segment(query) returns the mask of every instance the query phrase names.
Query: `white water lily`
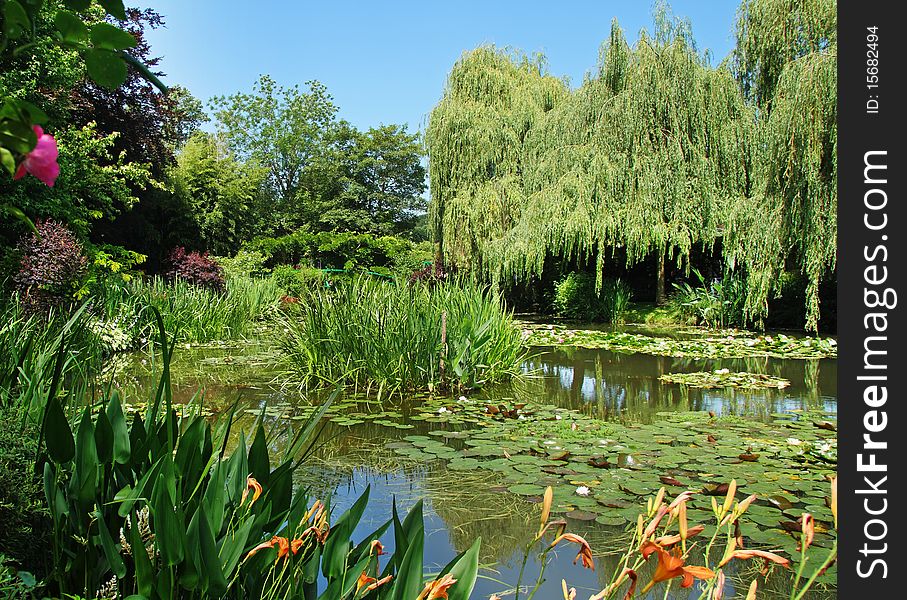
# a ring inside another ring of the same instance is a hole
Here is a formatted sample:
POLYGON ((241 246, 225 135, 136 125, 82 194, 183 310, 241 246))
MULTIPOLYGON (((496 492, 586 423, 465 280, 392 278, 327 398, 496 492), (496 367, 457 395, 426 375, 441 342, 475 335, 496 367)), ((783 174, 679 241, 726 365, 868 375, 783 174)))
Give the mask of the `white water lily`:
POLYGON ((555 415, 555 419, 558 420, 562 420, 562 419, 561 415, 555 415))
POLYGON ((787 438, 786 442, 790 445, 798 445, 802 444, 801 440, 794 438, 787 438))
POLYGON ((438 409, 438 413, 441 414, 449 412, 445 407, 442 407, 438 409))
POLYGON ((719 369, 714 371, 714 373, 720 375, 727 374, 730 372, 729 369, 725 368, 721 369, 719 369))
POLYGON ((467 400, 467 398, 466 397, 461 395, 459 398, 459 401, 462 402, 466 402, 467 400))
POLYGON ((586 486, 578 486, 575 493, 580 496, 588 496, 590 493, 590 489, 586 486))

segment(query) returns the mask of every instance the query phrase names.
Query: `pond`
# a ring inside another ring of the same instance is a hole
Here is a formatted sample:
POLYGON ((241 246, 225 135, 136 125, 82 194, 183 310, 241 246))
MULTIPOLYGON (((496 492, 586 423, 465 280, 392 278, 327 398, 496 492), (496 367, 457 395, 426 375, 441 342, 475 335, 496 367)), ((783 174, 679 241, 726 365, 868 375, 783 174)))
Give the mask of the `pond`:
MULTIPOLYGON (((671 421, 671 416, 698 410, 770 424, 782 415, 811 411, 836 421, 837 376, 835 359, 788 360, 775 358, 697 359, 635 354, 621 354, 600 349, 536 347, 525 365, 526 377, 507 385, 485 389, 463 398, 449 398, 424 410, 425 396, 387 401, 350 394, 335 401, 333 416, 322 435, 323 444, 299 475, 314 497, 329 498, 338 515, 369 487, 370 503, 354 537, 363 537, 388 520, 394 499, 403 514, 419 500, 424 500, 427 570, 438 569, 481 535, 483 568, 473 598, 488 598, 492 593, 511 599, 527 544, 537 532, 540 497, 533 490, 520 494, 520 485, 545 476, 533 462, 522 465, 525 479, 514 479, 493 468, 475 468, 475 459, 494 454, 460 433, 476 424, 466 417, 462 422, 441 419, 448 410, 455 412, 464 401, 484 408, 544 404, 622 427, 651 426, 651 431, 674 431, 688 427, 671 421), (667 374, 724 370, 766 374, 791 382, 785 389, 700 389, 663 382, 660 377, 667 374)), ((287 420, 303 418, 306 407, 319 400, 278 386, 273 349, 266 340, 257 343, 180 348, 173 361, 175 401, 188 402, 203 389, 205 406, 216 412, 240 399, 244 422, 251 425, 262 411, 268 427, 280 429, 287 420)), ((605 587, 616 567, 619 557, 606 551, 621 548, 626 523, 581 503, 567 513, 568 530, 585 536, 597 553, 594 572, 573 564, 575 547, 558 548, 537 598, 559 598, 562 577, 583 599, 605 587)), ((677 467, 666 474, 684 475, 684 456, 664 456, 660 450, 648 456, 646 451, 612 455, 677 467)), ((148 356, 133 357, 145 363, 146 375, 116 382, 145 398, 152 379, 148 356)), ((523 584, 532 585, 539 568, 532 553, 523 584)), ((799 488, 779 491, 795 503, 797 495, 813 493, 799 488)), ((677 589, 669 598, 698 597, 698 592, 677 589)), ((737 582, 738 594, 754 575, 750 569, 737 582)), ((788 581, 778 576, 767 583, 783 590, 788 581)), ((835 597, 833 590, 808 596, 815 598, 835 597)), ((385 536, 387 549, 393 550, 393 535, 385 536)), ((626 505, 621 514, 628 515, 639 507, 626 505)), ((580 469, 574 476, 583 481, 589 474, 580 469)), ((801 505, 818 504, 804 496, 801 505)), ((624 506, 625 496, 612 506, 624 506)), ((618 487, 626 492, 629 481, 618 487)), ((655 587, 660 599, 664 588, 655 587)))

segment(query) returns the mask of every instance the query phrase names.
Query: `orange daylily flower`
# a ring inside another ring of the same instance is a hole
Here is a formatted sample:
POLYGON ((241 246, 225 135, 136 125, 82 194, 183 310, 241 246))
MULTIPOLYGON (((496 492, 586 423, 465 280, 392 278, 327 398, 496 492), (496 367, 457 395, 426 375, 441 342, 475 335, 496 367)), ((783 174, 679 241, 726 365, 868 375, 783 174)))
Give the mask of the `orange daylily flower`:
POLYGON ((733 559, 739 559, 744 560, 758 557, 785 567, 789 567, 791 561, 776 554, 770 552, 758 550, 735 550, 731 552, 726 552, 725 556, 719 564, 719 567, 723 566, 733 559))
POLYGON ((715 576, 714 572, 706 567, 694 566, 687 566, 678 548, 670 553, 654 543, 646 544, 643 554, 645 559, 653 552, 658 552, 658 564, 653 578, 642 591, 643 595, 657 583, 682 576, 681 587, 686 588, 692 585, 694 579, 710 579, 715 576))
POLYGON ((373 583, 377 582, 376 578, 368 576, 364 570, 360 575, 357 581, 356 587, 357 593, 373 583))
POLYGON ((725 580, 725 576, 722 570, 718 574, 717 580, 712 594, 710 600, 722 600, 724 594, 725 580))
POLYGON ((831 510, 833 515, 835 528, 837 531, 838 523, 837 498, 837 476, 834 476, 831 481, 831 510))
POLYGON ((802 551, 806 551, 813 541, 815 532, 814 519, 810 513, 804 513, 801 518, 800 524, 801 526, 801 531, 803 535, 802 542, 803 547, 802 551))
POLYGON ((429 582, 425 587, 416 600, 428 600, 447 599, 448 595, 447 591, 457 580, 448 573, 439 579, 429 582))
POLYGON ((562 579, 562 589, 564 600, 575 600, 577 592, 575 587, 568 590, 566 580, 562 579))
POLYGON ((548 486, 544 492, 541 515, 539 532, 536 538, 540 538, 545 531, 549 516, 553 500, 553 486, 548 486))
POLYGON ((564 533, 559 536, 551 543, 550 548, 555 547, 560 541, 566 541, 578 544, 581 547, 574 561, 574 565, 581 558, 583 567, 594 570, 594 562, 591 547, 585 539, 575 534, 569 533, 564 533))
POLYGON ((261 550, 271 548, 278 547, 278 551, 277 560, 288 555, 290 550, 290 541, 285 537, 274 536, 271 540, 260 544, 248 552, 246 558, 249 558, 261 550))
POLYGON ((297 554, 299 550, 306 541, 303 539, 295 539, 290 542, 290 549, 293 555, 297 554))
POLYGON ((247 485, 241 496, 240 506, 244 505, 250 489, 253 490, 252 500, 249 505, 250 507, 258 500, 262 493, 263 489, 262 485, 253 477, 249 476, 247 479, 247 485))
POLYGON ((638 577, 635 571, 629 568, 625 568, 615 581, 596 595, 590 597, 590 600, 603 600, 611 595, 617 587, 619 587, 627 578, 631 578, 631 584, 626 593, 623 600, 630 600, 634 596, 638 577))
POLYGON ((369 553, 370 555, 379 556, 385 555, 383 544, 378 540, 373 540, 370 545, 370 549, 369 553))
POLYGON ((755 578, 751 583, 745 600, 756 600, 756 593, 758 584, 755 578))
POLYGON ((366 587, 366 592, 372 591, 393 580, 394 576, 392 574, 373 582, 366 587))
MULTIPOLYGON (((646 542, 649 543, 653 543, 664 548, 671 546, 680 542, 683 538, 681 534, 677 534, 673 535, 668 535, 657 538, 652 542, 646 542)), ((697 525, 687 529, 686 536, 687 539, 694 537, 699 534, 705 529, 703 525, 697 525)))
POLYGON ((642 539, 647 539, 654 533, 664 516, 669 512, 670 508, 667 506, 662 505, 643 532, 642 539))

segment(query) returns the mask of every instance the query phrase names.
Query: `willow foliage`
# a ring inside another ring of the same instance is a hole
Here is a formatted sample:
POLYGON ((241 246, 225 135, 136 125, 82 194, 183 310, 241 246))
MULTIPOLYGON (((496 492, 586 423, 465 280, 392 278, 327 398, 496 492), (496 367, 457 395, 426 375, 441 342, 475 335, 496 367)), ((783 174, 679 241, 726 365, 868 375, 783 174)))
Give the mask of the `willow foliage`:
POLYGON ((750 94, 760 112, 754 158, 756 173, 752 201, 734 215, 733 234, 726 239, 726 258, 746 267, 751 285, 746 309, 750 315, 763 314, 768 299, 788 258, 792 258, 808 282, 806 293, 806 327, 816 329, 819 316, 819 285, 824 276, 835 268, 837 233, 837 28, 835 0, 808 0, 800 3, 786 0, 748 0, 741 6, 735 63, 744 92, 750 94))
POLYGON ((596 259, 598 286, 602 283, 604 258, 620 249, 629 266, 657 255, 687 266, 693 245, 712 247, 721 239, 727 269, 739 270, 747 282, 746 316, 754 320, 763 316, 787 260, 793 255, 809 279, 808 326, 815 328, 818 316, 818 285, 823 275, 834 266, 836 187, 834 176, 835 68, 834 40, 784 42, 794 46, 784 51, 771 33, 770 51, 759 44, 755 31, 780 19, 821 32, 827 30, 827 15, 809 19, 785 14, 775 18, 770 11, 794 4, 777 0, 747 0, 741 10, 740 51, 733 61, 714 68, 694 44, 689 23, 673 19, 659 7, 653 35, 643 31, 632 48, 615 22, 602 50, 597 70, 573 91, 544 71, 542 63, 484 47, 467 54, 453 67, 444 97, 431 114, 426 139, 429 148, 433 220, 446 260, 478 272, 495 282, 522 281, 542 274, 547 257, 596 259), (772 91, 773 108, 758 104, 744 90, 757 84, 772 91), (783 53, 784 66, 776 73, 769 53, 783 53))

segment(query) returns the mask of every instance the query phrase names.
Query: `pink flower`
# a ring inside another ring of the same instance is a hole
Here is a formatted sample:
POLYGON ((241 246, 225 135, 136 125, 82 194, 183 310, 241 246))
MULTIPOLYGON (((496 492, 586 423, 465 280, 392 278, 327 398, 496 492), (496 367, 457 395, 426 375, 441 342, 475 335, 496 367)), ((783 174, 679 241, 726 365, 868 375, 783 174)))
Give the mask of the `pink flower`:
POLYGON ((35 148, 27 154, 14 175, 14 179, 19 179, 25 176, 26 172, 31 174, 50 187, 53 187, 54 183, 60 172, 60 168, 57 162, 58 152, 56 141, 53 136, 44 133, 40 126, 34 125, 33 129, 38 138, 35 148))

